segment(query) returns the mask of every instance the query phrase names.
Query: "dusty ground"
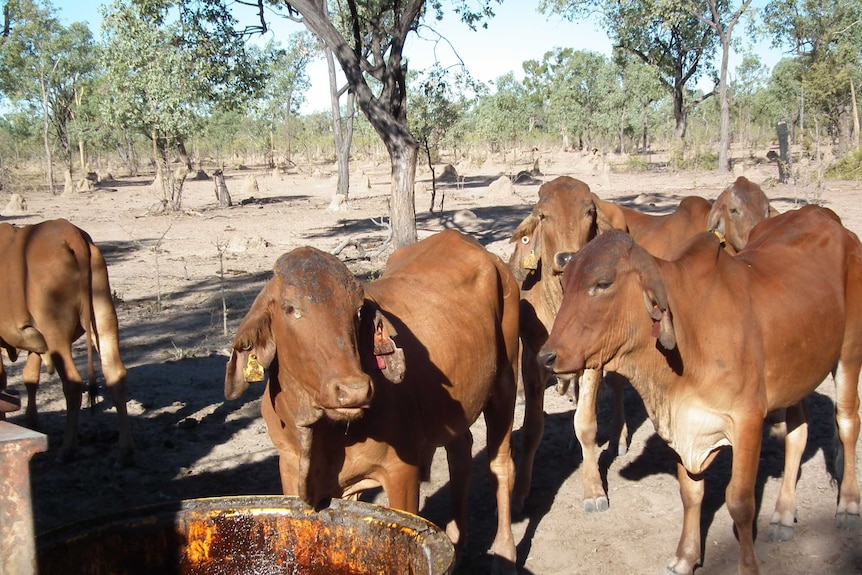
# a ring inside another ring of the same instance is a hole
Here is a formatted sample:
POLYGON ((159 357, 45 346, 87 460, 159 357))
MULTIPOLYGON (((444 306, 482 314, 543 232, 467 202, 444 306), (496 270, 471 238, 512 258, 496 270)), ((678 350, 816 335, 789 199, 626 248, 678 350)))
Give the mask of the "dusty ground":
MULTIPOLYGON (((372 255, 387 233, 372 221, 387 215, 388 166, 385 162, 356 168, 350 209, 335 213, 326 210, 335 179, 324 170, 274 177, 263 170, 232 171, 227 180, 236 207, 217 209, 211 180, 188 182, 182 216, 146 215, 159 198, 146 179, 119 179, 107 188, 66 197, 30 193, 26 215, 5 215, 1 220, 24 224, 62 216, 90 232, 105 253, 118 306, 124 359, 129 369, 129 404, 138 462, 133 468, 115 468, 116 420, 108 401, 81 415, 79 458, 66 466, 55 463, 65 416, 60 387, 55 377, 44 380, 40 396, 41 430, 49 436, 49 450, 32 458, 32 482, 37 532, 107 512, 178 499, 235 494, 278 494, 277 460, 259 413, 259 391, 251 390, 237 402, 223 402, 222 390, 226 351, 234 331, 281 253, 306 243, 331 251, 352 238, 372 255), (259 191, 243 191, 248 176, 255 175, 259 191), (222 292, 227 308, 227 334, 223 330, 222 292)), ((586 515, 581 506, 580 449, 573 441, 573 403, 549 389, 546 398, 546 433, 537 456, 533 491, 525 515, 514 524, 521 572, 542 575, 585 573, 658 574, 674 551, 682 519, 672 453, 655 434, 634 391, 627 391, 628 423, 634 434, 629 453, 614 460, 603 453, 611 506, 606 513, 586 515)), ((618 174, 580 155, 543 153, 506 163, 493 160, 457 165, 461 177, 437 190, 445 193, 444 213, 429 215, 428 173, 419 174, 426 186, 416 194, 421 237, 446 227, 462 228, 506 259, 510 252, 508 237, 535 200, 540 182, 565 173, 586 180, 599 195, 645 209, 661 210, 692 193, 712 199, 736 176, 702 172, 618 174), (543 175, 510 191, 491 191, 488 185, 501 175, 529 169, 537 156, 543 175)), ((764 574, 862 574, 862 534, 841 534, 832 527, 837 491, 832 475, 832 384, 828 380, 810 399, 813 422, 799 485, 799 521, 794 541, 776 545, 759 536, 756 546, 764 574)), ((826 181, 821 188, 808 184, 805 168, 798 185, 775 185, 775 166, 746 161, 744 174, 762 185, 780 211, 816 198, 840 214, 849 228, 862 234, 862 205, 856 183, 826 181)), ((729 474, 729 451, 709 470, 703 522, 706 574, 735 573, 737 546, 722 496, 729 474)), ((481 421, 474 424, 476 464, 471 500, 471 543, 458 575, 488 572, 486 550, 493 536, 494 506, 484 465, 484 427, 481 421)), ((783 446, 772 440, 765 442, 758 482, 758 529, 765 534, 781 475, 783 446)), ((422 515, 445 523, 447 504, 445 458, 437 457, 430 482, 423 485, 422 515)), ((357 274, 375 274, 384 267, 385 255, 364 260, 353 244, 339 254, 357 274)), ((519 445, 523 406, 517 406, 514 445, 519 445)), ((20 389, 20 361, 11 370, 10 387, 20 389)), ((600 427, 600 441, 607 441, 607 427, 600 427)), ((604 402, 601 420, 610 417, 604 402)))

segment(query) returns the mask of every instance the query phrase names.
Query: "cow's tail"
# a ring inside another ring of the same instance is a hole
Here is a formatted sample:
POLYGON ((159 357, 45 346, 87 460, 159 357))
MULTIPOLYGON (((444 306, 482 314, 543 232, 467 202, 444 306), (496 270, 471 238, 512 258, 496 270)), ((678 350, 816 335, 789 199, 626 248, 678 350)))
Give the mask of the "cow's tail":
POLYGON ((86 386, 89 404, 91 408, 96 404, 98 397, 98 385, 94 365, 94 340, 98 335, 94 320, 95 315, 92 301, 93 285, 90 246, 91 239, 84 231, 79 229, 83 246, 80 253, 75 252, 76 259, 79 267, 79 272, 82 279, 79 288, 79 294, 81 305, 81 324, 84 330, 87 350, 87 373, 88 381, 86 386))

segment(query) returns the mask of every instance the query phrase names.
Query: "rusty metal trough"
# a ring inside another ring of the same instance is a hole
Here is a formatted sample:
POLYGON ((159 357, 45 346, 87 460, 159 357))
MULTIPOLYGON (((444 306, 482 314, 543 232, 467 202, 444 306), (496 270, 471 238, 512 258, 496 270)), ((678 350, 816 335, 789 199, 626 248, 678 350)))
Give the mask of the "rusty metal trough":
POLYGON ((450 575, 454 567, 454 549, 447 536, 438 527, 419 517, 368 503, 332 500, 329 506, 319 511, 310 510, 299 498, 275 496, 246 496, 187 500, 138 510, 74 524, 40 535, 37 539, 38 575, 65 575, 72 572, 83 575, 365 575, 450 575))

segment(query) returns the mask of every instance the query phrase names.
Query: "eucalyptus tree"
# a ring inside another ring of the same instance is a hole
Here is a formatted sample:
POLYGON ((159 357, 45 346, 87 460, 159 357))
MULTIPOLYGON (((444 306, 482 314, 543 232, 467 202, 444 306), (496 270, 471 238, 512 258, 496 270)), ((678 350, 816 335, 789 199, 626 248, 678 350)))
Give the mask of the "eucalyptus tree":
POLYGON ((530 131, 530 100, 526 89, 523 84, 516 79, 513 73, 509 72, 494 80, 495 91, 476 99, 475 104, 470 110, 473 132, 489 145, 491 152, 505 152, 513 148, 527 137, 530 131))
MULTIPOLYGON (((688 113, 696 106, 713 95, 711 91, 694 97, 690 87, 705 75, 714 75, 712 63, 717 38, 710 26, 681 7, 680 3, 667 0, 633 0, 622 2, 615 0, 541 0, 539 7, 541 12, 558 14, 570 20, 588 18, 597 13, 614 46, 632 53, 655 70, 660 80, 672 96, 676 135, 681 141, 685 137, 688 113)), ((702 5, 705 15, 708 10, 702 5)))
POLYGON ((624 151, 624 135, 630 130, 636 149, 639 142, 642 153, 646 153, 649 147, 651 133, 657 121, 658 104, 666 95, 666 91, 652 68, 628 52, 619 49, 614 51, 613 57, 614 67, 618 79, 616 84, 617 88, 608 99, 609 108, 619 110, 618 129, 619 133, 620 149, 624 151))
MULTIPOLYGON (((263 23, 270 5, 280 6, 308 28, 323 44, 324 50, 330 50, 340 66, 350 91, 356 99, 356 104, 372 125, 388 151, 391 169, 390 219, 393 246, 397 248, 417 241, 414 188, 419 143, 409 129, 407 109, 407 77, 408 63, 404 52, 408 37, 415 33, 429 11, 439 20, 443 17, 443 0, 354 0, 329 4, 326 0, 296 0, 273 2, 257 0, 259 18, 263 23)), ((493 14, 492 5, 503 0, 449 0, 450 4, 462 21, 472 28, 493 14)), ((226 3, 228 0, 207 0, 208 3, 226 3)))
POLYGON ((161 183, 165 208, 172 211, 181 209, 183 183, 192 165, 184 143, 189 135, 200 129, 200 119, 211 112, 217 105, 225 108, 242 107, 247 100, 253 99, 262 87, 264 64, 246 51, 244 41, 222 24, 234 22, 228 12, 220 12, 218 24, 196 12, 173 12, 160 0, 116 0, 104 11, 103 30, 104 51, 102 61, 108 80, 102 102, 104 115, 116 125, 141 131, 150 137, 158 170, 156 180, 161 183), (169 168, 168 149, 176 149, 183 164, 173 173, 169 168))
MULTIPOLYGON (((736 129, 742 142, 750 144, 754 138, 754 134, 759 126, 755 119, 755 114, 759 111, 758 95, 764 91, 769 75, 769 71, 756 54, 749 53, 744 55, 741 62, 736 69, 736 77, 730 84, 729 88, 734 101, 734 111, 738 125, 736 129)), ((756 114, 760 119, 764 119, 762 114, 756 114)))
POLYGON ((806 110, 834 137, 846 143, 850 142, 850 132, 854 134, 854 143, 858 146, 859 120, 856 94, 862 75, 862 5, 859 1, 833 0, 770 0, 763 10, 763 22, 775 45, 787 48, 801 60, 800 128, 804 130, 806 110))
POLYGON ((613 130, 607 115, 610 111, 607 106, 608 96, 616 89, 613 65, 609 58, 597 52, 564 48, 556 48, 545 54, 541 62, 528 61, 523 64, 526 73, 524 84, 530 91, 543 94, 546 122, 560 132, 564 147, 569 147, 572 135, 577 139, 576 146, 581 149, 599 146, 599 139, 606 139, 613 130))
POLYGON ((436 181, 434 163, 439 157, 439 148, 446 138, 459 123, 466 109, 466 103, 461 91, 460 83, 468 81, 462 75, 450 73, 451 71, 436 64, 415 81, 409 96, 409 103, 411 111, 410 130, 419 142, 432 176, 432 190, 429 211, 434 212, 436 193, 436 181))
POLYGON ((54 8, 47 2, 42 3, 32 0, 7 0, 3 6, 4 22, 2 40, 0 44, 0 91, 14 104, 33 106, 42 112, 42 138, 45 155, 47 183, 50 190, 54 191, 53 147, 55 140, 61 147, 68 177, 66 181, 71 181, 71 156, 70 127, 75 117, 75 109, 80 107, 83 87, 93 75, 96 67, 95 46, 87 24, 76 22, 65 28, 59 21, 54 8))
POLYGON ((742 0, 737 8, 733 8, 732 1, 724 0, 706 0, 707 12, 703 12, 703 2, 692 0, 687 0, 681 3, 685 10, 713 30, 721 46, 721 62, 719 68, 718 92, 720 104, 720 134, 718 164, 719 171, 729 171, 730 167, 729 151, 730 145, 730 107, 728 95, 728 72, 732 33, 735 26, 751 4, 752 0, 742 0))
POLYGON ((291 145, 290 126, 292 118, 299 114, 300 107, 305 102, 305 94, 310 86, 310 82, 307 69, 318 53, 317 45, 309 32, 298 32, 289 36, 286 47, 275 41, 268 41, 263 50, 267 64, 267 79, 259 103, 260 112, 264 115, 268 128, 270 143, 270 162, 274 168, 274 155, 277 145, 275 139, 276 126, 281 125, 285 128, 284 154, 286 162, 291 163, 291 145))

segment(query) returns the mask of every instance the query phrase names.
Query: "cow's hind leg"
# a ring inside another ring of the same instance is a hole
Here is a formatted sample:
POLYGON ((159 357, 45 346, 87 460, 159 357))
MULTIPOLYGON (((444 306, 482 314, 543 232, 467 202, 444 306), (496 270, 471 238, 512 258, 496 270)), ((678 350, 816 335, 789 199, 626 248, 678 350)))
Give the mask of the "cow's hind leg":
POLYGON ((522 452, 518 466, 513 490, 511 503, 514 515, 520 514, 531 489, 533 467, 536 453, 544 431, 544 396, 547 373, 537 365, 535 353, 530 351, 527 346, 523 346, 522 361, 522 373, 525 408, 524 422, 522 428, 522 452))
POLYGON ((127 399, 126 390, 127 370, 120 357, 118 320, 113 302, 105 263, 100 251, 91 245, 92 292, 93 318, 98 331, 98 350, 101 368, 109 394, 117 412, 119 436, 119 465, 124 466, 132 465, 134 461, 134 447, 127 410, 127 399))
POLYGON ((83 391, 83 380, 72 358, 70 352, 52 353, 52 357, 58 375, 62 382, 67 412, 63 442, 57 459, 61 462, 67 462, 73 459, 78 447, 78 419, 82 403, 83 391))
POLYGON ((628 451, 629 441, 628 429, 625 417, 624 395, 624 391, 627 380, 623 377, 617 374, 608 372, 605 376, 604 380, 611 389, 613 405, 613 421, 612 430, 609 443, 609 450, 615 456, 625 455, 628 451))
POLYGON ((839 453, 837 471, 841 474, 839 478, 840 484, 838 503, 835 522, 838 529, 859 529, 862 525, 860 518, 860 493, 856 475, 856 463, 855 452, 860 430, 860 420, 859 411, 860 403, 858 390, 860 369, 859 361, 849 362, 840 361, 834 376, 836 384, 836 420, 838 436, 843 448, 839 453))
POLYGON ((514 482, 515 472, 511 451, 511 437, 514 414, 515 391, 514 368, 502 375, 484 410, 484 414, 487 430, 487 445, 490 470, 496 495, 497 509, 497 530, 491 549, 494 558, 492 568, 493 573, 516 573, 516 551, 511 522, 511 496, 514 482))
POLYGON ((38 418, 37 395, 39 384, 42 361, 40 354, 29 352, 22 372, 22 380, 25 386, 27 394, 27 405, 25 411, 25 420, 27 427, 34 430, 38 429, 38 418))
POLYGON ((450 505, 451 511, 451 518, 446 527, 446 532, 455 547, 458 556, 466 546, 467 530, 466 526, 469 486, 471 474, 473 437, 469 430, 445 446, 450 477, 451 497, 450 505))
POLYGON ((797 511, 796 484, 798 480, 801 461, 807 442, 808 434, 808 413, 806 403, 802 401, 786 409, 785 416, 786 427, 785 444, 785 462, 781 486, 769 527, 768 534, 768 541, 779 542, 787 541, 793 538, 797 511))

